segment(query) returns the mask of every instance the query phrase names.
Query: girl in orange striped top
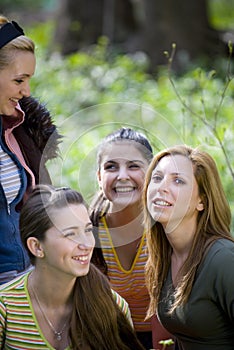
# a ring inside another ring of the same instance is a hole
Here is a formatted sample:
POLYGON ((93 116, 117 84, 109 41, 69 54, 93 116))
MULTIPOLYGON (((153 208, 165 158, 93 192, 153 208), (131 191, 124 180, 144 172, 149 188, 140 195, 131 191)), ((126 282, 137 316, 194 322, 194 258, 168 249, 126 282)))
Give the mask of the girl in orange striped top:
MULTIPOLYGON (((147 258, 146 243, 146 239, 142 223, 143 221, 141 204, 142 190, 145 174, 153 155, 151 145, 145 136, 141 133, 129 128, 121 128, 105 138, 99 147, 98 156, 98 169, 97 174, 100 191, 94 199, 90 206, 90 216, 95 229, 96 245, 93 255, 92 260, 109 278, 113 289, 117 291, 128 302, 135 329, 138 337, 146 350, 153 348, 152 339, 151 320, 145 321, 147 311, 149 303, 149 295, 145 283, 144 269, 147 258)), ((167 339, 169 335, 157 321, 155 332, 160 332, 161 339, 167 339)))

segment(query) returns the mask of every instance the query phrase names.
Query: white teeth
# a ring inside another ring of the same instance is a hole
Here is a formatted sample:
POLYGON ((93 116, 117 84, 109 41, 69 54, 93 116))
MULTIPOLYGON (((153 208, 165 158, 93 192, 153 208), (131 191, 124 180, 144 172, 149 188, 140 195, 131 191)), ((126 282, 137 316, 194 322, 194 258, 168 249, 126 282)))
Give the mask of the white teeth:
POLYGON ((171 205, 167 202, 160 200, 155 202, 156 205, 165 206, 169 206, 171 205))
POLYGON ((117 188, 116 186, 115 190, 117 193, 121 193, 130 192, 134 190, 134 188, 132 187, 119 187, 117 188))
POLYGON ((80 261, 87 261, 88 259, 88 257, 86 256, 77 256, 72 258, 75 260, 80 261))
POLYGON ((18 103, 18 99, 11 98, 12 101, 16 103, 18 103))

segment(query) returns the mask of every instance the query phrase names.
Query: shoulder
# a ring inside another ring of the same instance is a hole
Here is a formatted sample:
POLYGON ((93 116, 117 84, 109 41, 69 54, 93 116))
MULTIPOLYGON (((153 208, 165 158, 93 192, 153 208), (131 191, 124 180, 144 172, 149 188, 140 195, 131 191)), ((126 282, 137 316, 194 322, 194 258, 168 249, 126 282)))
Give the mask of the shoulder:
POLYGON ((14 279, 11 281, 0 286, 0 315, 1 323, 3 323, 3 321, 8 312, 8 309, 12 307, 14 308, 16 307, 20 307, 21 303, 25 304, 25 300, 27 297, 25 290, 27 275, 23 275, 14 279))
POLYGON ((4 284, 0 286, 0 298, 4 297, 2 296, 13 295, 15 292, 16 294, 20 292, 20 290, 24 291, 25 289, 28 273, 25 274, 18 277, 17 277, 9 282, 4 284))
POLYGON ((217 257, 221 259, 227 257, 234 257, 234 242, 228 239, 226 239, 222 238, 215 241, 211 246, 208 251, 207 256, 213 257, 217 257))
POLYGON ((219 275, 222 276, 229 275, 230 273, 234 268, 234 242, 230 240, 226 239, 218 239, 211 245, 205 257, 203 266, 209 269, 211 273, 212 269, 215 273, 216 279, 219 275))

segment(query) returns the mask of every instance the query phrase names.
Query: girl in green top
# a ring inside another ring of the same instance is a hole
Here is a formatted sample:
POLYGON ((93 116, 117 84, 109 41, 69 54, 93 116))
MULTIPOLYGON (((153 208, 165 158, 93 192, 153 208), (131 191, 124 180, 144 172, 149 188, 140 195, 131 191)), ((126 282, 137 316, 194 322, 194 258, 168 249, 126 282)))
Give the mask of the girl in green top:
POLYGON ((107 280, 90 262, 95 242, 93 235, 93 227, 82 197, 79 192, 66 188, 57 189, 46 185, 40 185, 34 189, 22 209, 20 219, 21 238, 34 267, 32 271, 0 287, 0 339, 1 349, 51 349, 62 350, 66 349, 103 350, 142 350, 128 318, 128 309, 125 301, 112 291, 107 280))
POLYGON ((177 338, 177 345, 179 350, 234 350, 234 281, 233 277, 234 263, 234 242, 230 232, 231 214, 230 208, 224 193, 220 177, 214 160, 207 152, 184 145, 179 145, 162 151, 155 155, 146 175, 146 183, 144 191, 144 203, 149 255, 146 267, 146 279, 151 298, 148 314, 149 317, 157 311, 160 319, 165 328, 177 338))

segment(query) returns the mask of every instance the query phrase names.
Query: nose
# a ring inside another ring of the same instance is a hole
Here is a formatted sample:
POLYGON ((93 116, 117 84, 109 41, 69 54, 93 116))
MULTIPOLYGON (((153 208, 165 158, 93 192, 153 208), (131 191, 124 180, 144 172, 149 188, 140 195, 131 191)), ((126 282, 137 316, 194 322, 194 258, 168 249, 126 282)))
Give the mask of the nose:
POLYGON ((119 180, 128 180, 129 178, 128 169, 125 167, 120 167, 119 170, 117 178, 119 180))
POLYGON ((83 243, 78 243, 78 248, 82 250, 90 250, 92 247, 92 245, 90 245, 83 243))
POLYGON ((79 239, 76 240, 77 246, 78 244, 79 249, 84 250, 89 250, 93 248, 94 248, 95 243, 95 239, 93 235, 88 235, 88 237, 85 233, 79 236, 79 239))
POLYGON ((25 97, 29 97, 30 95, 30 87, 29 82, 25 82, 21 89, 21 94, 25 97))
POLYGON ((167 192, 169 188, 169 181, 165 178, 163 179, 162 180, 158 186, 158 191, 161 192, 167 192))

